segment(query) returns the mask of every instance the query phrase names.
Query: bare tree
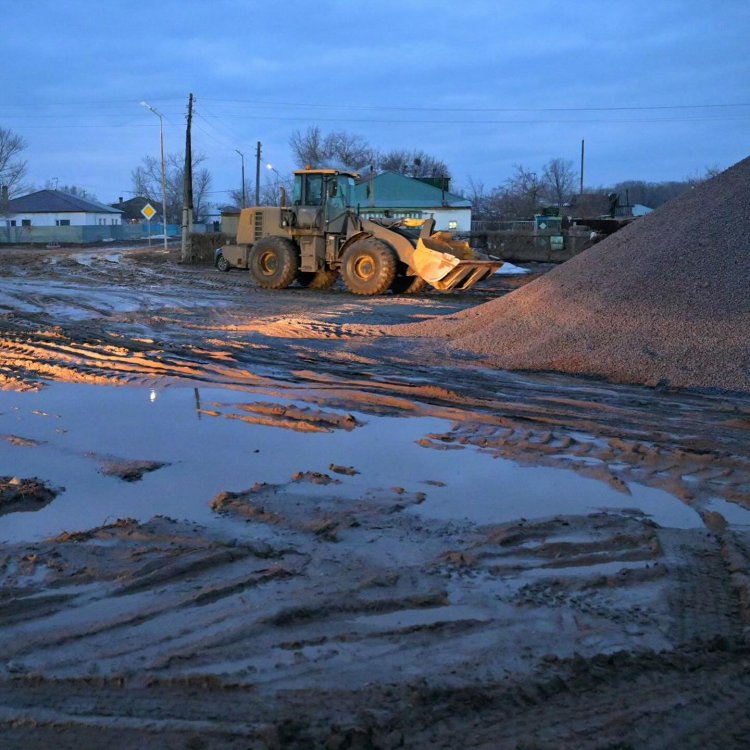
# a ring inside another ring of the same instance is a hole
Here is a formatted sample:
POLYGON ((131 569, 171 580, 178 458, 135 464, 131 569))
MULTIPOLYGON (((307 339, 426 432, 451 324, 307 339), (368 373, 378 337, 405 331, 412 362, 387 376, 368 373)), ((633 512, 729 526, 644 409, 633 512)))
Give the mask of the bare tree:
POLYGON ((419 149, 393 149, 382 153, 378 155, 377 165, 379 169, 391 171, 411 177, 450 178, 450 171, 445 162, 434 157, 419 149))
POLYGON ((193 207, 195 220, 199 222, 205 221, 210 205, 207 200, 208 193, 212 183, 212 177, 210 172, 204 168, 193 172, 193 207))
POLYGON ((569 200, 575 191, 578 175, 571 161, 560 158, 553 158, 543 168, 542 178, 545 197, 555 206, 560 207, 569 200))
POLYGON ((541 198, 543 194, 543 184, 542 179, 538 177, 537 173, 525 168, 519 164, 514 165, 515 173, 506 180, 503 189, 503 196, 504 211, 508 218, 519 219, 531 219, 540 207, 541 198))
POLYGON ((294 155, 294 160, 298 167, 320 167, 327 158, 323 148, 323 135, 317 125, 310 125, 304 133, 299 130, 295 130, 289 139, 289 144, 292 148, 294 155))
POLYGON ((380 154, 376 166, 380 170, 395 172, 401 174, 406 174, 411 166, 413 166, 413 159, 412 152, 406 149, 391 149, 391 150, 380 154))
POLYGON ((375 153, 364 138, 358 135, 341 132, 334 132, 326 136, 324 143, 327 153, 331 154, 330 162, 332 167, 338 164, 346 168, 357 172, 368 164, 372 164, 375 158, 375 153))
POLYGON ((317 169, 325 167, 359 171, 368 166, 372 166, 377 169, 391 171, 413 177, 450 177, 450 171, 444 162, 419 149, 405 149, 399 148, 380 153, 373 149, 365 139, 358 135, 336 130, 325 135, 317 125, 312 125, 304 132, 297 130, 291 135, 290 142, 295 162, 299 167, 310 166, 317 169))
MULTIPOLYGON (((184 185, 184 155, 176 152, 165 156, 167 223, 181 223, 184 185)), ((144 156, 142 164, 133 170, 131 177, 134 195, 146 197, 158 211, 162 204, 161 169, 160 160, 152 156, 144 156)), ((201 220, 209 207, 206 200, 212 179, 207 169, 196 170, 198 166, 207 158, 201 154, 193 154, 193 191, 194 213, 196 220, 201 220)))
POLYGON ((299 129, 292 133, 289 143, 292 149, 295 162, 299 167, 303 167, 308 166, 316 168, 321 166, 326 158, 323 146, 323 137, 319 126, 309 126, 304 134, 299 129))
POLYGON ((26 176, 27 162, 21 158, 21 154, 26 149, 27 144, 23 137, 6 128, 0 127, 0 185, 6 186, 11 196, 24 190, 26 186, 21 183, 26 176))
POLYGON ((296 164, 301 167, 308 166, 315 168, 336 168, 356 171, 375 161, 375 152, 361 136, 340 131, 336 131, 323 135, 319 127, 315 125, 307 128, 304 133, 298 130, 293 133, 289 141, 296 164))
POLYGON ((54 189, 85 200, 96 202, 98 202, 97 197, 92 193, 84 188, 74 185, 59 185, 52 180, 47 180, 45 184, 45 189, 51 190, 54 189))
POLYGON ((505 192, 500 186, 487 190, 482 182, 476 182, 470 176, 467 186, 461 189, 461 193, 472 202, 472 219, 484 221, 499 221, 505 219, 505 192))
MULTIPOLYGON (((280 205, 281 188, 284 188, 287 196, 292 196, 293 178, 282 178, 275 171, 273 175, 266 175, 264 180, 260 186, 260 206, 276 206, 280 205)), ((236 189, 229 192, 229 206, 239 211, 242 207, 242 189, 236 189)), ((254 195, 254 182, 251 189, 250 182, 246 181, 245 190, 246 195, 254 195)))

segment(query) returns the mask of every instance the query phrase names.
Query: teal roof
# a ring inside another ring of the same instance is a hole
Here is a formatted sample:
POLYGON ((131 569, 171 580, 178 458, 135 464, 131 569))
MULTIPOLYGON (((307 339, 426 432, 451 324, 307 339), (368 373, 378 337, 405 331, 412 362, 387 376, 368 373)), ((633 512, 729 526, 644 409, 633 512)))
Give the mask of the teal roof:
POLYGON ((365 177, 355 188, 356 203, 363 209, 367 207, 402 209, 412 208, 417 209, 431 209, 444 207, 444 200, 446 206, 454 208, 471 208, 471 202, 462 196, 449 192, 444 193, 438 188, 416 179, 393 172, 384 172, 377 175, 372 179, 374 183, 374 202, 371 202, 369 191, 370 191, 371 179, 365 177))

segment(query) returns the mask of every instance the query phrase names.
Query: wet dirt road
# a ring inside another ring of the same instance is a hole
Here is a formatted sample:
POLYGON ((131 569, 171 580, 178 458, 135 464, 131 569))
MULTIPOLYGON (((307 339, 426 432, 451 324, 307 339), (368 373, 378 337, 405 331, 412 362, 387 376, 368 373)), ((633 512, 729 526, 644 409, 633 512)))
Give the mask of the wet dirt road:
POLYGON ((447 314, 504 293, 525 280, 499 277, 466 295, 358 299, 341 292, 257 291, 242 273, 178 265, 171 254, 110 248, 105 251, 9 251, 0 274, 1 475, 0 498, 0 722, 7 747, 439 747, 745 747, 750 740, 750 654, 746 641, 750 622, 750 399, 736 395, 659 391, 545 374, 492 372, 431 342, 392 337, 388 326, 447 314))

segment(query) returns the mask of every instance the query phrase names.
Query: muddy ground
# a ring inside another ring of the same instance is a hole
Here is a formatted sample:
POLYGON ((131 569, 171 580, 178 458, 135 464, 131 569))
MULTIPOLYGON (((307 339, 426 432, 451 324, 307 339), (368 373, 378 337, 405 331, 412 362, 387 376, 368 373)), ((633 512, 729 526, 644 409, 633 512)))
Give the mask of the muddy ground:
POLYGON ((503 295, 532 277, 498 277, 465 295, 356 298, 341 290, 265 292, 254 287, 243 273, 179 265, 173 252, 109 248, 102 250, 4 250, 0 279, 0 376, 6 392, 0 405, 0 743, 1 747, 220 748, 737 748, 750 746, 750 398, 736 394, 648 389, 551 374, 494 372, 429 341, 391 337, 387 326, 445 315, 503 295), (146 427, 121 427, 98 406, 85 409, 93 385, 107 395, 187 393, 199 422, 232 454, 223 467, 209 442, 196 455, 174 422, 174 452, 154 449, 146 427), (394 454, 379 450, 409 435, 394 454), (342 447, 359 439, 364 448, 353 454, 342 447), (121 504, 104 511, 109 492, 121 504))

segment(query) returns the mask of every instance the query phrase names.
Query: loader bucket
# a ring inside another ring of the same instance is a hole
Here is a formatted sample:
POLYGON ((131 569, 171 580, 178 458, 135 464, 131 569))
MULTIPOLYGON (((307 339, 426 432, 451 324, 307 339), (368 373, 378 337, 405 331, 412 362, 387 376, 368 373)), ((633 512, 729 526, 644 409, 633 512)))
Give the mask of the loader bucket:
POLYGON ((420 237, 413 254, 411 265, 417 276, 424 279, 439 291, 466 290, 478 282, 494 274, 502 265, 502 261, 481 260, 477 259, 475 253, 466 242, 453 241, 450 234, 439 232, 429 237, 420 237))

